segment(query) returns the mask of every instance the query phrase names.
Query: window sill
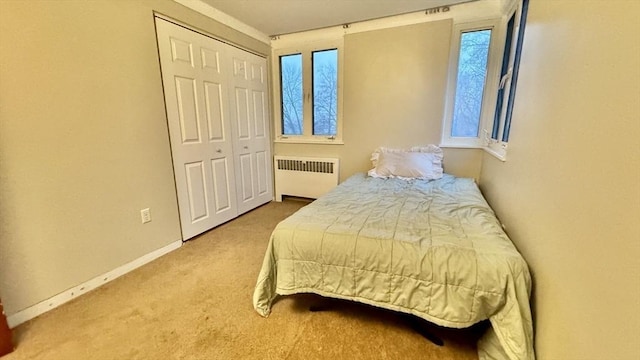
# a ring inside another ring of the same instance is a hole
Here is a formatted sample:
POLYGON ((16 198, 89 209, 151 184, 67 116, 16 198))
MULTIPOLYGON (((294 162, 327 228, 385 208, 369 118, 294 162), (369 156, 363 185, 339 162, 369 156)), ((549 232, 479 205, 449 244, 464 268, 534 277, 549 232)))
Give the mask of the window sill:
POLYGON ((438 145, 441 148, 464 149, 482 149, 489 154, 490 154, 498 159, 503 162, 506 162, 507 147, 507 143, 497 143, 484 146, 483 145, 461 144, 452 144, 442 143, 438 145))
POLYGON ((325 137, 310 138, 306 137, 297 137, 292 136, 284 138, 282 137, 277 137, 274 139, 274 143, 280 143, 303 144, 311 144, 332 145, 344 145, 344 142, 340 138, 333 139, 329 139, 325 137))
POLYGON ((482 148, 487 152, 487 153, 493 156, 499 160, 503 162, 506 162, 507 147, 507 143, 499 143, 501 144, 496 144, 487 146, 482 148))

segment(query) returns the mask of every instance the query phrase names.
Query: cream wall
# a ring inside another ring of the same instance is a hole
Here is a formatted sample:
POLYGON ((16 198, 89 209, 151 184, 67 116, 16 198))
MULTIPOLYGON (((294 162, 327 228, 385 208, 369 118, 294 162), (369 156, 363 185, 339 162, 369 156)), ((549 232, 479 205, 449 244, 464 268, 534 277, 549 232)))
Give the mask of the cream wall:
MULTIPOLYGON (((371 166, 369 159, 372 151, 381 146, 406 148, 417 145, 438 144, 440 140, 447 80, 452 20, 443 20, 412 25, 345 35, 344 41, 343 118, 343 135, 344 145, 311 145, 275 143, 274 150, 275 155, 291 155, 329 157, 338 157, 341 161, 341 181, 355 173, 368 170, 371 166)), ((482 154, 481 150, 455 149, 445 149, 444 171, 458 175, 479 178, 482 154)))
POLYGON ((640 359, 640 21, 640 1, 628 1, 587 1, 531 0, 507 160, 504 164, 485 153, 481 173, 481 188, 507 228, 509 234, 530 265, 534 278, 534 307, 537 355, 539 359, 640 359))
POLYGON ((264 54, 270 52, 268 46, 168 0, 127 1, 0 1, 0 293, 6 312, 10 315, 171 243, 181 240, 152 10, 157 11, 264 54), (152 222, 143 226, 140 221, 140 208, 151 208, 152 222))

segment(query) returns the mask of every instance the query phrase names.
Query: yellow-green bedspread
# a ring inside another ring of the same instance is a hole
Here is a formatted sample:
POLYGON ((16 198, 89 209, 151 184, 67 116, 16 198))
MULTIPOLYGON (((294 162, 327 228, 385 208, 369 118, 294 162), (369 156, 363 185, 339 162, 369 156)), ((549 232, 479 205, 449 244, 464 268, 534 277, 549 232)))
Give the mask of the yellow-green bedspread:
POLYGON ((412 314, 442 326, 457 328, 467 327, 488 318, 492 326, 478 343, 480 359, 534 359, 532 322, 529 302, 531 279, 526 263, 506 234, 473 180, 445 175, 442 179, 430 181, 370 178, 363 174, 356 174, 328 193, 281 222, 272 233, 253 297, 254 306, 259 315, 268 316, 275 296, 299 293, 314 293, 324 296, 356 301, 384 308, 412 314))

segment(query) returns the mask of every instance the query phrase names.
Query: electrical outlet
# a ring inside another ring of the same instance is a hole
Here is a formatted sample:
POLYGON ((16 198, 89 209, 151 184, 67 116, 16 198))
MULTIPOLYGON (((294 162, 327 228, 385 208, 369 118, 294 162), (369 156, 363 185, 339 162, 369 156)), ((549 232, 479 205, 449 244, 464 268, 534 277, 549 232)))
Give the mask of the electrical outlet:
POLYGON ((143 209, 140 211, 141 215, 141 219, 143 224, 151 221, 151 216, 149 207, 145 209, 143 209))

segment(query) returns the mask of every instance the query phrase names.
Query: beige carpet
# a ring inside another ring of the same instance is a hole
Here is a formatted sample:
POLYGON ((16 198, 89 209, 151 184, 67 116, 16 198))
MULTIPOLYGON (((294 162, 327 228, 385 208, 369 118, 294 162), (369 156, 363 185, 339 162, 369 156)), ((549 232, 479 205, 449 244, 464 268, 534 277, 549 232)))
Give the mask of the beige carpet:
POLYGON ((262 318, 252 308, 252 294, 270 232, 278 222, 306 204, 300 201, 288 200, 282 203, 270 203, 185 243, 183 247, 102 287, 14 329, 15 351, 1 360, 35 359, 62 360, 87 359, 438 359, 477 359, 475 346, 481 327, 464 330, 451 330, 428 325, 431 332, 440 336, 446 343, 440 348, 418 335, 397 314, 355 303, 331 300, 308 294, 280 297, 268 318, 262 318), (321 312, 308 312, 309 305, 328 305, 330 310, 321 312))

